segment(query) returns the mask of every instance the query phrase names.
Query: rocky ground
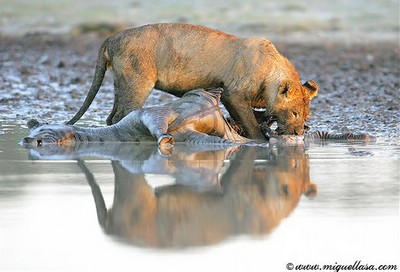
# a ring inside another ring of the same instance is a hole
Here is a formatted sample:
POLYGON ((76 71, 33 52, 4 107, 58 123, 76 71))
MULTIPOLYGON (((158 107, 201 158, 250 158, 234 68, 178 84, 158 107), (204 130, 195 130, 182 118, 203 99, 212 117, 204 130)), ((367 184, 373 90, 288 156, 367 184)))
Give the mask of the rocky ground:
MULTIPOLYGON (((399 83, 400 79, 399 46, 398 42, 381 42, 344 44, 320 41, 320 43, 302 44, 280 42, 276 44, 279 50, 294 63, 303 80, 313 79, 318 82, 320 88, 319 95, 312 103, 312 117, 308 124, 312 130, 320 129, 335 132, 366 132, 387 139, 398 139, 400 135, 400 98, 399 83)), ((35 34, 14 38, 0 36, 0 122, 4 124, 11 123, 24 124, 28 119, 33 118, 53 123, 66 121, 77 111, 89 89, 93 75, 97 52, 103 38, 94 36, 84 37, 77 37, 35 34)), ((86 125, 103 125, 113 104, 113 86, 111 73, 107 73, 105 81, 93 104, 80 123, 86 125)), ((145 106, 165 103, 174 97, 154 90, 145 106)))

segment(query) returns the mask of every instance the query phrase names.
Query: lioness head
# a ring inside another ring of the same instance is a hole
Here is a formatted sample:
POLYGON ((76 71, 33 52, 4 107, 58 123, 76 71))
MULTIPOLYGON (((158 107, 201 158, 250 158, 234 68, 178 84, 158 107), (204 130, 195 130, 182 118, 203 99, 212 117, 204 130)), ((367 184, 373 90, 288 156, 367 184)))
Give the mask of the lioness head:
POLYGON ((285 81, 280 84, 274 109, 272 110, 271 115, 275 117, 277 121, 279 130, 283 134, 291 134, 300 135, 304 133, 305 122, 310 118, 310 102, 318 94, 318 84, 311 80, 302 85, 291 81, 285 81))

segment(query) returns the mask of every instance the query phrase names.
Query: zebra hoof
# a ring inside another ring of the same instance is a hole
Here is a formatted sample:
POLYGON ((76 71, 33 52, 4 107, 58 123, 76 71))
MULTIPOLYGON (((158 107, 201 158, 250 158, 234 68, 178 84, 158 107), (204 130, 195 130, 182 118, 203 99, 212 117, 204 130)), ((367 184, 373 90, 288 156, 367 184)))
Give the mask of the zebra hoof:
POLYGON ((166 158, 170 157, 173 153, 173 149, 172 145, 170 148, 161 147, 161 145, 158 149, 159 156, 160 154, 162 158, 163 157, 167 157, 166 158))
POLYGON ((162 134, 158 139, 159 153, 160 151, 161 155, 168 156, 172 154, 173 145, 174 143, 174 139, 172 135, 170 134, 162 134))
POLYGON ((170 134, 165 134, 161 135, 158 139, 158 145, 159 147, 163 146, 167 148, 169 146, 171 146, 172 147, 174 143, 174 139, 172 135, 170 134))

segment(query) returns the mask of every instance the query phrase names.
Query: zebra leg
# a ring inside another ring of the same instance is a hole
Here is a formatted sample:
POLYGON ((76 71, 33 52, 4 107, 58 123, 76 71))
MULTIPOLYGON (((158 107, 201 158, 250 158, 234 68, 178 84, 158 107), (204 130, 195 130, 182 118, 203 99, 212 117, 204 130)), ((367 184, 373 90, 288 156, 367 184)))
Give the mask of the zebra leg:
POLYGON ((356 134, 352 133, 334 134, 328 132, 322 131, 316 131, 309 133, 305 134, 305 139, 310 140, 328 140, 349 141, 358 141, 356 140, 363 141, 375 141, 376 139, 375 137, 367 134, 356 134))
POLYGON ((268 123, 269 122, 262 122, 260 126, 260 128, 262 132, 269 141, 272 138, 278 138, 277 134, 271 129, 268 123))
POLYGON ((235 145, 235 143, 227 139, 222 138, 217 136, 210 135, 196 131, 191 130, 184 133, 179 133, 175 134, 175 139, 178 141, 185 142, 189 144, 195 144, 193 145, 202 144, 231 145, 235 145))
POLYGON ((141 122, 147 127, 149 131, 157 140, 159 146, 163 146, 165 148, 170 148, 174 143, 174 139, 172 135, 168 133, 168 127, 171 122, 176 118, 177 114, 172 110, 168 108, 164 107, 157 107, 155 108, 147 108, 143 110, 141 117, 141 122))

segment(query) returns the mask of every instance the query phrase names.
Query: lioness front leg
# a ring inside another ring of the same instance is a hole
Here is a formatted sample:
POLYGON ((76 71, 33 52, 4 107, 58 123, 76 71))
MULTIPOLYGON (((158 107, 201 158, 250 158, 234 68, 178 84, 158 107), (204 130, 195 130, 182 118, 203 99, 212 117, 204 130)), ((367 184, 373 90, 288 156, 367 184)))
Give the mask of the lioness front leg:
POLYGON ((226 95, 222 95, 222 100, 224 105, 233 119, 237 122, 244 131, 246 137, 252 139, 260 139, 264 140, 266 139, 262 132, 256 119, 253 113, 253 110, 250 102, 246 102, 242 97, 234 97, 226 95))

